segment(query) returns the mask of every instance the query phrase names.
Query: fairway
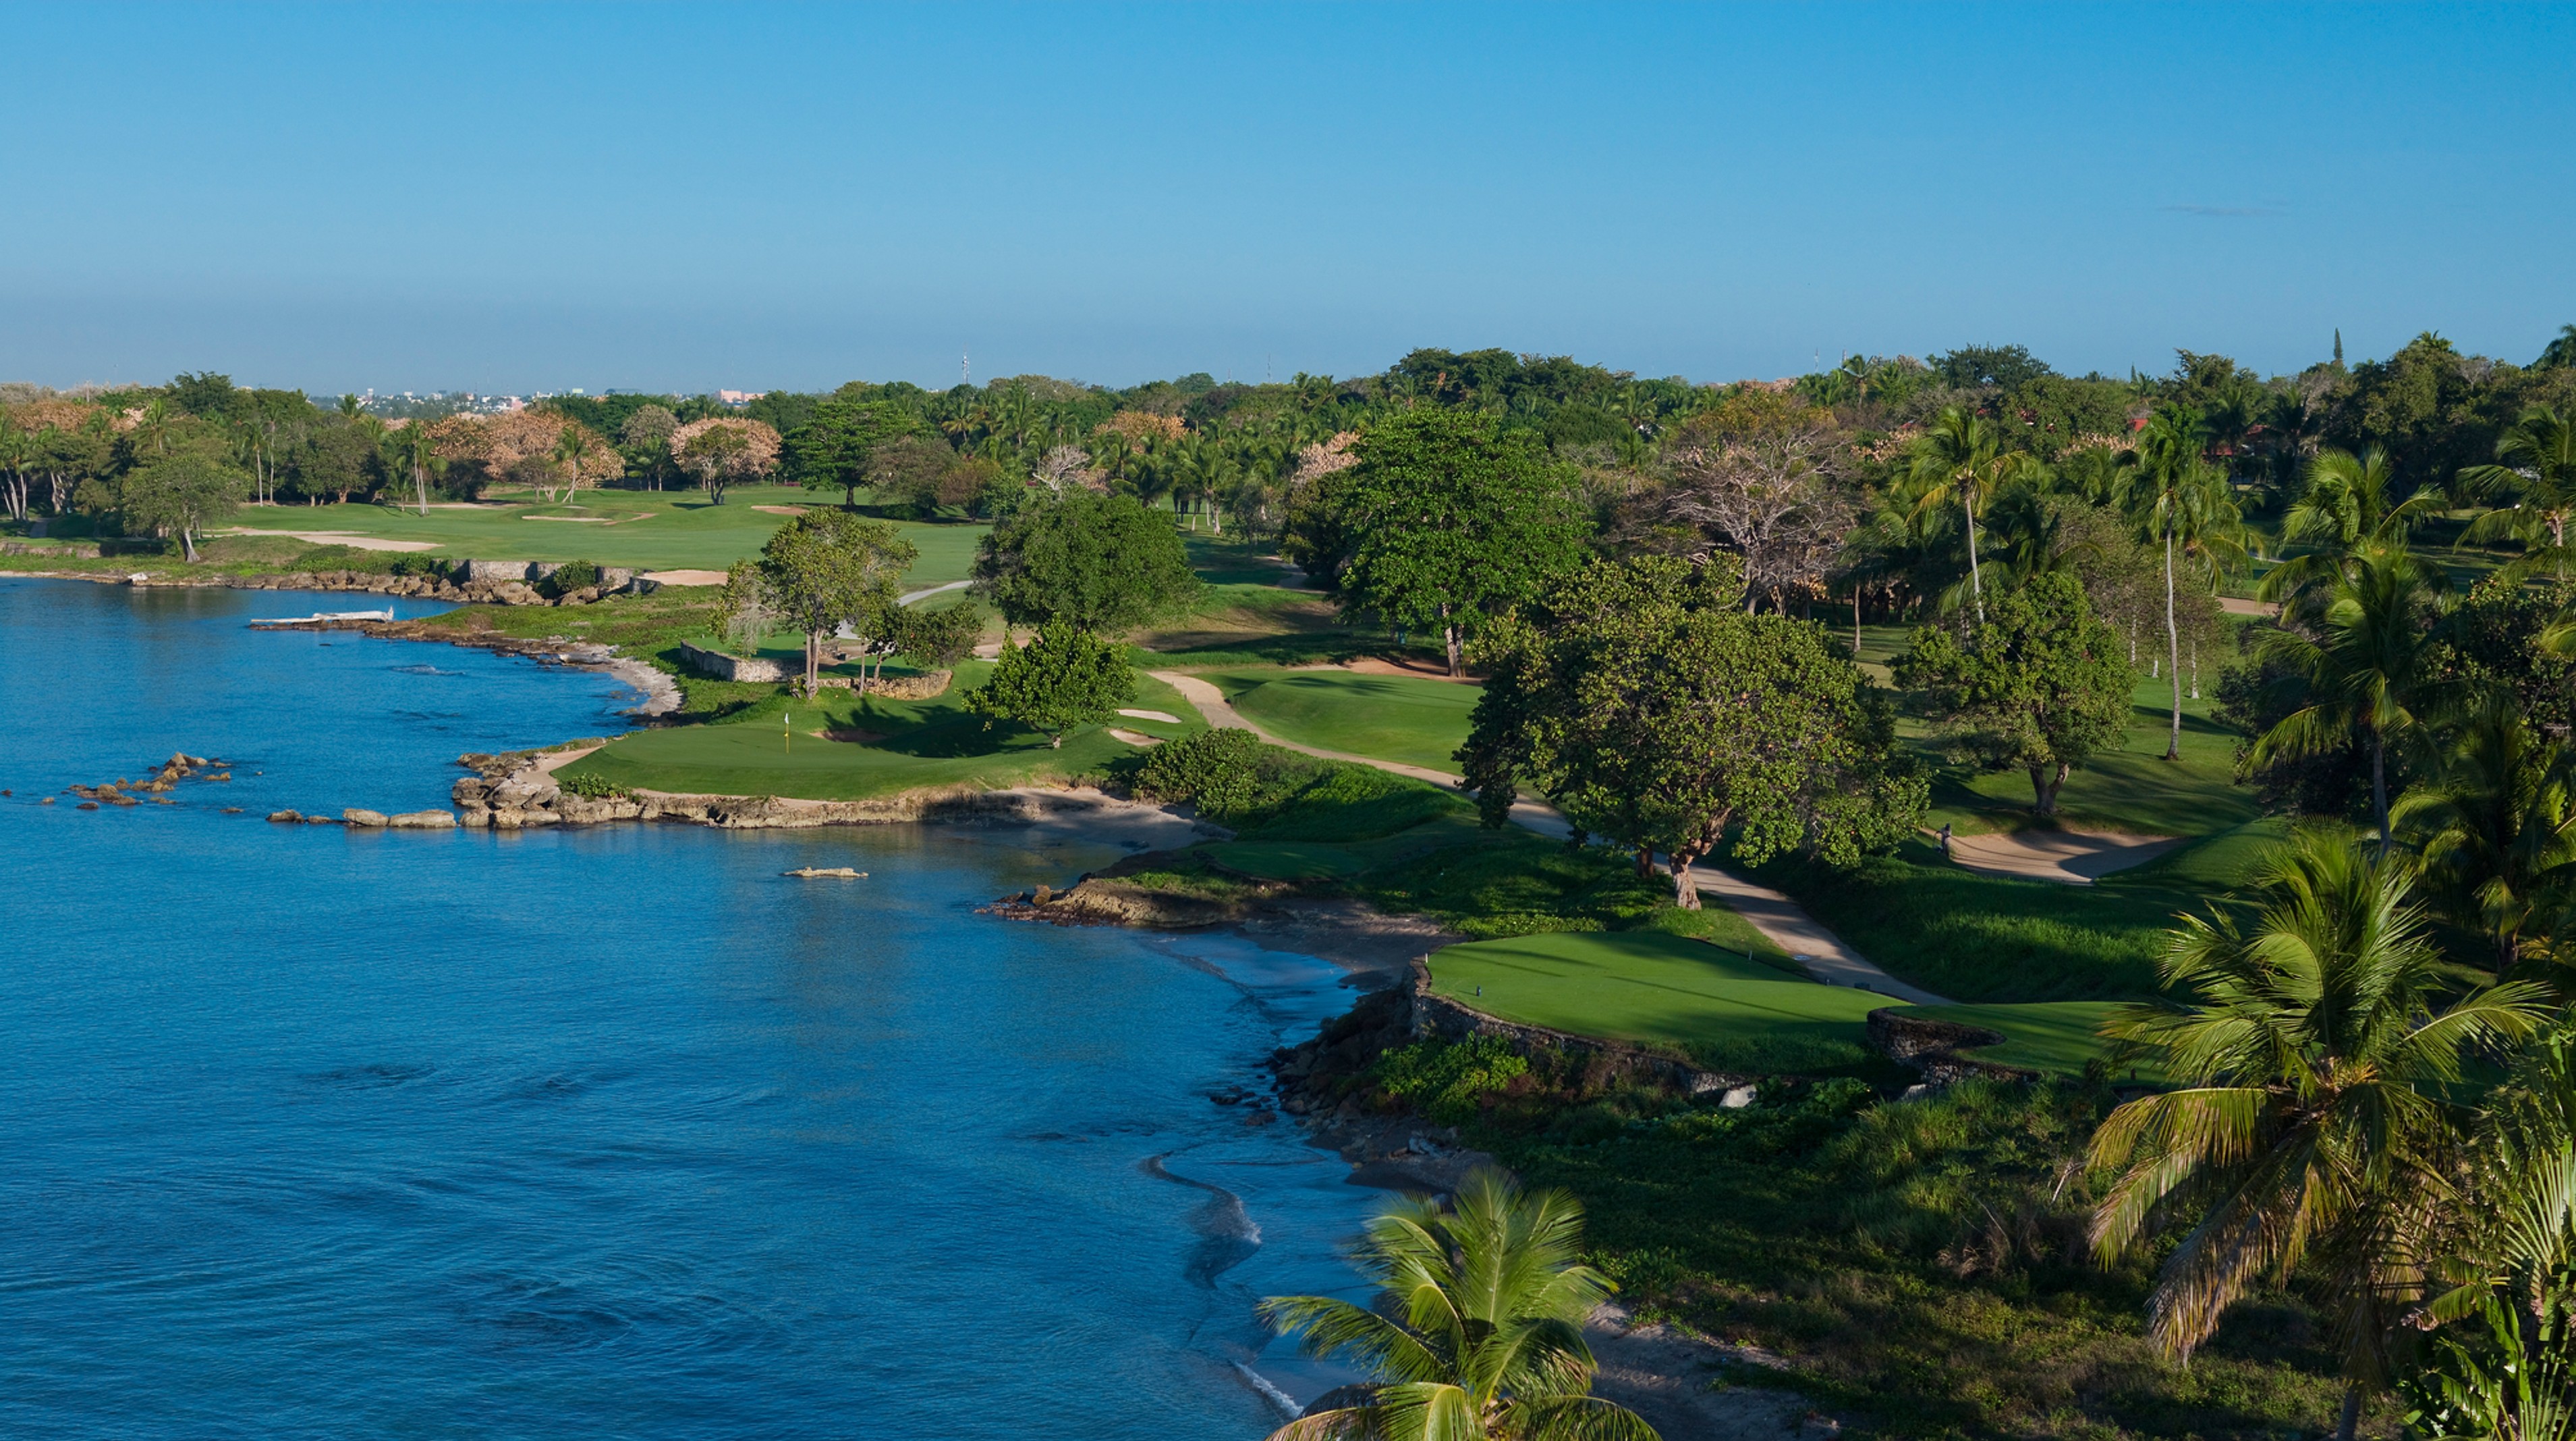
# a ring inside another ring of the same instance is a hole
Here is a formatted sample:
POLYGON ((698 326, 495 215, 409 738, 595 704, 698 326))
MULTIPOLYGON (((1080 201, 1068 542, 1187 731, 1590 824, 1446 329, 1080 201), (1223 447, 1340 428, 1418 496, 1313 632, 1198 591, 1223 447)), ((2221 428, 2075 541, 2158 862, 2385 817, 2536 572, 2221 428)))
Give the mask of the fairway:
POLYGON ((1839 1052, 1860 1045, 1868 1012, 1889 1004, 1884 996, 1797 979, 1794 973, 1702 942, 1654 932, 1540 934, 1447 947, 1430 958, 1433 991, 1503 1019, 1585 1035, 1675 1046, 1737 1050, 1750 1041, 1782 1053, 1827 1044, 1839 1052))
POLYGON ((1437 679, 1359 674, 1337 669, 1293 670, 1263 668, 1216 672, 1206 676, 1245 717, 1282 739, 1313 747, 1457 773, 1459 766, 1452 753, 1467 740, 1470 714, 1482 693, 1481 687, 1437 679))
MULTIPOLYGON (((991 722, 963 708, 962 694, 990 673, 988 662, 963 665, 948 693, 929 701, 855 700, 827 694, 818 705, 781 697, 719 723, 632 732, 564 770, 566 775, 590 775, 620 786, 678 793, 853 800, 945 786, 1007 787, 1082 774, 1136 750, 1097 727, 1076 732, 1057 750, 1042 736, 1008 721, 991 722), (877 737, 832 739, 815 732, 877 737)), ((1176 725, 1122 718, 1120 727, 1168 739, 1205 728, 1167 686, 1139 676, 1137 706, 1189 717, 1176 725)))
MULTIPOLYGON (((835 500, 797 487, 759 486, 730 488, 721 507, 695 491, 585 490, 576 505, 498 504, 459 506, 433 502, 429 514, 372 504, 246 507, 235 513, 230 527, 247 532, 319 532, 434 544, 434 557, 507 560, 591 560, 599 564, 644 569, 722 569, 756 552, 788 517, 756 506, 807 507, 835 500)), ((905 582, 911 588, 964 579, 985 526, 895 523, 921 553, 905 582)))

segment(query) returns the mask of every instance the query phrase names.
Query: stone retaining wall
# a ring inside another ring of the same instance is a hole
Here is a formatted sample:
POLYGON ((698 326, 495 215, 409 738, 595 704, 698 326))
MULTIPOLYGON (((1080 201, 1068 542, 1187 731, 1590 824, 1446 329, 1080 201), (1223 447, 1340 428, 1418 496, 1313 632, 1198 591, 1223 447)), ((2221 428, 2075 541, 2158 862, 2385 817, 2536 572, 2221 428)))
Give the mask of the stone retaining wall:
POLYGON ((797 673, 784 663, 773 659, 740 657, 682 642, 679 647, 683 663, 691 670, 717 679, 759 683, 781 683, 793 678, 797 673))
POLYGON ((1969 1025, 1904 1014, 1899 1008, 1883 1008, 1870 1012, 1866 1020, 1869 1043, 1883 1055, 1922 1074, 1927 1081, 1940 1086, 1965 1079, 2036 1080, 2038 1072, 1968 1057, 1958 1052, 2003 1044, 2008 1039, 2002 1033, 1969 1025))

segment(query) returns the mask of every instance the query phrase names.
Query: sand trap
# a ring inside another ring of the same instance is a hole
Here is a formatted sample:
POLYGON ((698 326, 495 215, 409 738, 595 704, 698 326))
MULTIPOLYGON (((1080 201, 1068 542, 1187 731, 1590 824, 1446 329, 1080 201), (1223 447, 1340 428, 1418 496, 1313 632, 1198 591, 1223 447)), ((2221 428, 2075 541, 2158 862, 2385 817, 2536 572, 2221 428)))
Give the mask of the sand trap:
POLYGON ((1123 743, 1141 748, 1151 748, 1162 743, 1161 739, 1139 732, 1115 726, 1107 728, 1107 733, 1123 743))
POLYGON ((1448 675, 1443 667, 1419 665, 1407 662, 1393 662, 1380 657, 1362 657, 1337 668, 1359 674, 1406 677, 1438 680, 1464 684, 1481 684, 1481 678, 1463 676, 1455 677, 1448 675))
POLYGON ((2178 838, 2127 835, 2059 829, 1999 834, 1953 836, 1950 858, 1961 866, 1981 873, 2075 885, 2088 885, 2098 876, 2137 866, 2183 843, 2178 838))
POLYGON ((545 521, 573 523, 616 524, 616 519, 604 517, 582 517, 523 515, 519 519, 530 521, 545 521))
POLYGON ((2223 611, 2228 614, 2270 618, 2278 616, 2280 608, 2277 603, 2231 597, 2220 597, 2219 602, 2223 611))
POLYGON ((698 569, 674 569, 642 572, 643 578, 663 585, 682 586, 720 586, 726 583, 727 575, 722 571, 698 569))
POLYGON ((1154 721, 1166 724, 1180 724, 1179 718, 1159 710, 1123 708, 1116 712, 1121 716, 1134 719, 1154 721))
POLYGON ((262 530, 245 529, 229 532, 238 535, 284 536, 319 545, 341 545, 362 550, 393 552, 418 552, 437 548, 441 542, 394 540, 343 532, 262 530))
POLYGON ((751 506, 754 511, 785 516, 796 516, 808 513, 809 508, 796 506, 756 505, 751 506))

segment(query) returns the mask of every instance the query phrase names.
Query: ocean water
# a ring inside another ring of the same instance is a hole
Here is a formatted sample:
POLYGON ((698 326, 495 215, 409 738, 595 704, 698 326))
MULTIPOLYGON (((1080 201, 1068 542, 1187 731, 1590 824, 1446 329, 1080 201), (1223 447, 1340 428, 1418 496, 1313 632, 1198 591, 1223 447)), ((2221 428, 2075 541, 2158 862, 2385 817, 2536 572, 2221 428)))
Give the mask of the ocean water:
POLYGON ((440 805, 460 754, 614 731, 633 696, 611 678, 451 647, 247 629, 251 616, 305 614, 335 597, 0 580, 0 1091, 0 1437, 1260 1437, 1280 1419, 1269 1385, 1304 1399, 1340 1378, 1284 1356, 1251 1315, 1263 1293, 1353 1290, 1339 1251, 1377 1200, 1286 1123, 1210 1100, 1350 999, 1329 966, 1233 938, 1027 926, 974 914, 992 896, 1106 863, 1114 849, 1037 831, 917 828, 741 833, 643 825, 515 834, 362 832, 265 823, 266 811, 440 805), (233 782, 184 781, 170 805, 78 812, 62 786, 141 775, 176 749, 231 761, 233 782), (871 873, 855 884, 784 880, 787 867, 849 864, 871 873))

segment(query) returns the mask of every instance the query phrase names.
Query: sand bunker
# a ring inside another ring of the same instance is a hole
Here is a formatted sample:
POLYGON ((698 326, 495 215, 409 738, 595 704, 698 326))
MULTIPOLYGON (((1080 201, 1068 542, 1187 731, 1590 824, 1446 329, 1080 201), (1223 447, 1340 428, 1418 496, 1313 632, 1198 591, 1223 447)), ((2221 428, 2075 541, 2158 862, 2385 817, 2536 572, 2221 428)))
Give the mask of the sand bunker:
POLYGON ((1988 874, 2077 885, 2091 884, 2096 877, 2139 865, 2183 843, 2178 838, 2128 835, 2060 829, 1997 834, 1953 836, 1950 858, 1964 868, 1988 874))
POLYGON ((796 516, 806 514, 809 508, 796 506, 764 505, 754 505, 750 508, 757 512, 787 516, 796 516))
POLYGON ((697 569, 673 569, 643 572, 643 578, 663 585, 682 586, 719 586, 726 583, 727 577, 724 571, 697 569))
POLYGON ((230 532, 239 535, 284 536, 319 545, 340 545, 362 550, 393 552, 419 552, 437 548, 440 542, 387 539, 335 531, 244 530, 230 532))
POLYGON ((1179 717, 1157 710, 1129 708, 1122 708, 1117 712, 1120 716, 1135 719, 1154 721, 1167 724, 1179 724, 1179 717))

